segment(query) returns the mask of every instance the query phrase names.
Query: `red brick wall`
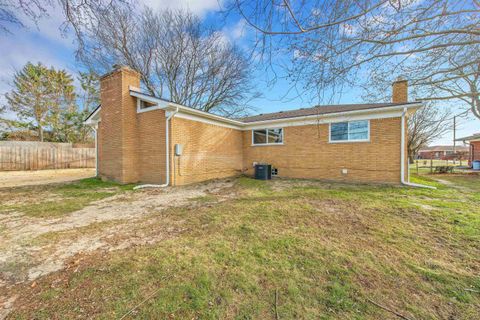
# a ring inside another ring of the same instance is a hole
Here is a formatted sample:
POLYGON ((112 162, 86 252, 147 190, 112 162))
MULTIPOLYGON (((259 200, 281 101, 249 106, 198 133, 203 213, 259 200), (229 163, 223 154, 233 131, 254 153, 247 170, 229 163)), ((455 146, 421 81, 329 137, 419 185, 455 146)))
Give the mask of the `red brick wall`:
POLYGON ((233 176, 241 174, 243 162, 242 145, 242 132, 238 130, 200 122, 179 118, 172 118, 171 151, 172 159, 171 174, 172 184, 181 185, 218 178, 233 176), (183 150, 182 156, 178 157, 174 157, 174 144, 183 144, 183 150))
POLYGON ((99 128, 99 157, 100 161, 99 170, 100 177, 125 183, 135 182, 139 180, 137 161, 137 130, 136 107, 136 99, 130 95, 129 90, 130 85, 138 87, 140 84, 140 79, 138 73, 126 67, 122 67, 104 76, 100 80, 101 94, 101 122, 99 128))
MULTIPOLYGON (((401 118, 382 119, 370 120, 370 142, 329 143, 329 124, 284 127, 284 145, 256 146, 251 146, 251 131, 244 131, 244 165, 248 174, 252 175, 254 171, 252 166, 252 162, 267 162, 278 168, 280 177, 306 178, 347 181, 366 182, 400 183, 400 154, 401 118), (342 169, 347 169, 348 174, 342 174, 342 169)), ((405 166, 405 176, 407 171, 405 166)))
POLYGON ((156 110, 137 114, 137 123, 138 131, 136 134, 138 137, 138 162, 136 165, 139 171, 139 181, 149 183, 162 184, 166 182, 166 160, 165 131, 166 119, 164 110, 156 110))
MULTIPOLYGON (((237 175, 242 172, 253 174, 252 162, 267 162, 279 169, 279 176, 288 177, 367 182, 400 183, 400 151, 401 117, 370 120, 370 142, 329 143, 329 124, 284 127, 284 145, 272 146, 251 146, 251 130, 242 131, 196 121, 173 117, 170 128, 170 165, 171 183, 180 185, 218 178, 237 175), (174 156, 174 145, 177 143, 184 145, 183 155, 179 158, 174 156), (342 174, 342 169, 348 169, 348 174, 342 174)), ((130 96, 129 85, 139 87, 140 82, 138 73, 127 68, 120 68, 101 78, 101 121, 98 132, 99 152, 99 173, 101 177, 125 183, 139 182, 154 183, 165 183, 165 113, 162 109, 136 114, 136 98, 130 96)), ((405 176, 408 171, 405 165, 405 176)))
POLYGON ((470 144, 471 156, 470 161, 479 160, 480 160, 480 141, 471 141, 470 144))

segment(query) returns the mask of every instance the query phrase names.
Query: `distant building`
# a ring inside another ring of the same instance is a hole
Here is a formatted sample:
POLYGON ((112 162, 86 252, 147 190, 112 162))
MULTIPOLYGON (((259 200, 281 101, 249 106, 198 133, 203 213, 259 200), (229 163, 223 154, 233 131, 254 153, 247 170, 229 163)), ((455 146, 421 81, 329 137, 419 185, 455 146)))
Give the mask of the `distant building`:
POLYGON ((418 153, 418 159, 432 159, 443 160, 464 159, 468 159, 469 153, 469 146, 456 146, 454 151, 454 146, 431 146, 420 149, 418 153))
POLYGON ((469 155, 468 159, 470 164, 474 161, 476 160, 480 160, 480 133, 477 133, 470 136, 465 137, 457 139, 457 141, 469 142, 469 155))

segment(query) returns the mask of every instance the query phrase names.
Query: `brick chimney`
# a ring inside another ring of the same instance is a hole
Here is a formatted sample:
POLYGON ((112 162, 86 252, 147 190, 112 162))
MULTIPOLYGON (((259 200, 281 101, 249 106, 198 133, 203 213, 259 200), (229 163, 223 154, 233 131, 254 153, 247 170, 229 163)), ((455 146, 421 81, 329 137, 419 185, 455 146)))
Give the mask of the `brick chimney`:
POLYGON ((121 66, 115 65, 113 70, 100 78, 101 118, 99 129, 99 154, 100 162, 99 173, 100 177, 117 181, 121 183, 132 183, 138 181, 137 162, 137 151, 136 153, 137 140, 136 99, 130 95, 129 86, 140 87, 140 77, 139 73, 125 66, 121 66))
POLYGON ((403 103, 408 102, 408 81, 402 78, 403 77, 398 77, 392 85, 392 102, 395 103, 403 103))

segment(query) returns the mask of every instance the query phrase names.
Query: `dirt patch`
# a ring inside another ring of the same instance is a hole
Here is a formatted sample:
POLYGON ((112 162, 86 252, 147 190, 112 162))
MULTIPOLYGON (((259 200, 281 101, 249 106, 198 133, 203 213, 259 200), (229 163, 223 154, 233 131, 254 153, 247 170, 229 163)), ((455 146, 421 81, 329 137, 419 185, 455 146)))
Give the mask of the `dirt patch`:
POLYGON ((0 188, 7 188, 23 186, 38 185, 56 183, 60 183, 78 180, 95 176, 95 168, 88 168, 84 169, 70 169, 48 170, 26 171, 0 171, 0 188))
POLYGON ((177 232, 182 232, 182 221, 168 221, 168 217, 162 215, 162 210, 173 207, 191 207, 202 205, 201 201, 197 204, 196 200, 208 196, 216 201, 223 201, 233 196, 233 180, 220 180, 193 186, 159 189, 145 189, 117 195, 96 202, 80 210, 60 218, 41 219, 28 217, 17 213, 0 214, 0 268, 0 287, 8 287, 26 281, 33 281, 39 277, 64 268, 67 261, 76 255, 101 249, 108 251, 155 242, 177 232), (164 225, 159 226, 159 222, 164 221, 164 225))

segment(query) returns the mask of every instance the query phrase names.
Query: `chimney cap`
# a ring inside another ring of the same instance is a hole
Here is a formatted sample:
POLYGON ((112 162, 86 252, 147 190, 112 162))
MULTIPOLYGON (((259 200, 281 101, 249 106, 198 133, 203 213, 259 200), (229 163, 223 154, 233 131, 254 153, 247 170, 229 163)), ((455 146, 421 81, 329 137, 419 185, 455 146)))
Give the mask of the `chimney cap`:
POLYGON ((403 82, 408 80, 406 78, 402 76, 398 76, 393 83, 399 82, 403 82))
POLYGON ((109 72, 101 76, 100 75, 100 80, 101 80, 111 75, 123 70, 124 71, 131 72, 136 74, 139 75, 139 72, 126 65, 119 64, 115 64, 113 65, 112 66, 112 70, 109 72))
POLYGON ((113 70, 128 69, 133 70, 132 68, 127 65, 121 64, 113 64, 112 67, 113 70))

